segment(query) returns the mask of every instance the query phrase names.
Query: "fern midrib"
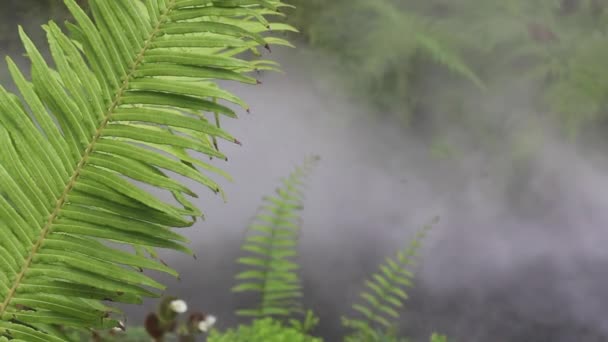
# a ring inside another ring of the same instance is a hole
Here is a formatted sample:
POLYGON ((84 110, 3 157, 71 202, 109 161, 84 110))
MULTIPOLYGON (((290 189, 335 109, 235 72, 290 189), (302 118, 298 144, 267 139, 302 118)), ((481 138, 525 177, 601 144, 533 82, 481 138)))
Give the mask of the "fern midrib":
POLYGON ((124 80, 121 86, 117 91, 113 101, 104 115, 105 117, 97 129, 91 141, 85 150, 72 175, 68 181, 61 195, 57 200, 54 210, 49 216, 46 223, 41 232, 40 236, 32 248, 32 250, 25 261, 21 270, 17 275, 13 285, 0 307, 0 319, 6 312, 6 310, 9 305, 32 263, 35 256, 38 252, 46 238, 51 232, 51 228, 61 211, 67 200, 68 196, 76 184, 82 170, 87 164, 88 157, 90 156, 96 144, 100 139, 104 130, 109 123, 115 110, 128 87, 131 80, 137 69, 141 65, 144 56, 150 45, 167 19, 169 14, 175 5, 176 0, 170 0, 164 12, 160 16, 156 25, 145 42, 141 50, 134 60, 133 64, 125 75, 124 80))

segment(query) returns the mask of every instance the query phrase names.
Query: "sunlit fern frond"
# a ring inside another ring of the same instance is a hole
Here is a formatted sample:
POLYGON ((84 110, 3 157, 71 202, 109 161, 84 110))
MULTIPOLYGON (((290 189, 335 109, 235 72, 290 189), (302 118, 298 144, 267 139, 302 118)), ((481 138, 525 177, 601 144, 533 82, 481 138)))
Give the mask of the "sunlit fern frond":
POLYGON ((261 211, 257 216, 255 221, 249 228, 250 233, 243 244, 242 249, 251 254, 236 261, 248 269, 236 275, 237 285, 233 288, 233 292, 254 292, 260 295, 259 303, 253 308, 237 310, 237 315, 258 318, 276 316, 284 317, 301 312, 300 298, 302 294, 300 280, 297 271, 299 267, 293 260, 297 255, 297 248, 299 236, 299 212, 302 208, 302 195, 301 190, 303 178, 309 173, 319 157, 310 157, 283 181, 283 186, 276 190, 276 194, 265 198, 261 211))
MULTIPOLYGON (((208 119, 213 113, 234 118, 236 113, 229 103, 248 108, 241 99, 216 85, 215 80, 230 80, 253 84, 258 83, 247 72, 276 65, 261 61, 247 61, 236 56, 241 51, 284 41, 265 37, 272 26, 265 17, 283 6, 278 0, 88 0, 90 17, 72 0, 64 0, 75 22, 67 24, 69 36, 54 22, 44 25, 53 61, 46 61, 23 30, 19 32, 32 66, 30 82, 9 57, 8 66, 20 96, 0 88, 0 338, 24 341, 63 341, 58 325, 87 329, 117 327, 116 309, 104 305, 104 301, 140 303, 143 297, 157 297, 164 286, 139 271, 149 269, 177 275, 171 268, 143 256, 117 249, 116 243, 138 248, 166 248, 193 254, 185 245, 187 239, 169 228, 190 226, 201 213, 192 200, 196 193, 166 172, 171 172, 193 180, 219 193, 219 187, 205 171, 222 172, 188 154, 194 152, 223 159, 225 155, 213 147, 211 140, 217 138, 232 142, 237 140, 208 119), (172 194, 176 203, 166 202, 132 181, 172 194)), ((290 29, 282 24, 276 30, 290 29)))
MULTIPOLYGON (((344 340, 348 342, 380 341, 395 328, 393 321, 400 317, 398 311, 403 307, 403 303, 408 297, 405 289, 412 286, 413 273, 408 268, 412 267, 421 241, 431 227, 432 223, 425 226, 415 237, 409 246, 397 252, 393 258, 386 258, 385 262, 379 266, 379 270, 364 282, 366 289, 360 295, 362 302, 353 304, 352 308, 360 314, 360 318, 342 317, 342 324, 353 332, 344 340)), ((434 218, 433 223, 437 222, 438 218, 434 218)))

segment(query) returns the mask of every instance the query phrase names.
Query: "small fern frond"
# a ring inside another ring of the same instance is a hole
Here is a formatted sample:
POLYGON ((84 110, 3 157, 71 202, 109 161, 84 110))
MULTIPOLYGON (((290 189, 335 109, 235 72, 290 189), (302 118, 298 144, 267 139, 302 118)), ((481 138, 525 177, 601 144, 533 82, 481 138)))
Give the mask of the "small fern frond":
POLYGON ((231 291, 236 292, 255 292, 259 294, 260 298, 259 304, 253 308, 237 310, 236 315, 258 318, 277 316, 285 317, 302 311, 300 300, 302 295, 299 276, 296 271, 300 267, 293 260, 297 255, 297 248, 299 236, 299 212, 302 208, 302 195, 301 190, 303 178, 309 173, 319 157, 310 157, 283 181, 283 186, 277 189, 275 196, 266 197, 260 212, 249 229, 249 234, 241 247, 251 255, 239 258, 236 262, 249 268, 236 275, 237 284, 231 291))
POLYGON ((413 273, 407 269, 414 265, 414 260, 422 240, 433 223, 437 222, 438 218, 435 218, 432 223, 427 225, 417 234, 409 246, 400 251, 392 258, 386 258, 385 262, 379 266, 379 270, 370 277, 365 283, 366 290, 359 295, 363 302, 353 304, 352 308, 360 314, 361 318, 353 318, 343 317, 342 324, 354 332, 345 341, 376 341, 380 336, 384 336, 387 332, 394 328, 393 321, 399 317, 399 311, 403 306, 403 302, 409 298, 405 289, 412 286, 413 273))
POLYGON ((265 34, 274 25, 263 18, 283 5, 277 0, 88 0, 91 17, 73 0, 64 0, 76 23, 66 23, 71 35, 67 35, 53 21, 44 26, 53 60, 48 63, 23 30, 18 30, 31 63, 32 81, 28 81, 12 60, 8 59, 9 70, 21 96, 13 95, 0 86, 0 270, 0 339, 53 342, 64 341, 55 326, 89 329, 105 329, 117 326, 116 309, 103 305, 103 300, 139 304, 144 297, 157 297, 165 286, 140 272, 143 268, 178 276, 174 270, 143 255, 142 250, 166 248, 193 254, 184 244, 188 240, 170 228, 191 226, 202 213, 192 201, 198 195, 167 172, 178 174, 197 182, 217 193, 221 189, 204 171, 215 171, 214 167, 188 155, 192 151, 223 159, 225 155, 212 146, 211 137, 239 143, 234 137, 208 120, 207 115, 215 113, 234 118, 236 114, 230 104, 248 108, 241 99, 216 85, 215 80, 231 80, 254 84, 258 82, 246 72, 277 65, 261 61, 246 61, 236 56, 240 48, 270 47, 265 34), (173 194, 176 204, 165 202, 133 181, 173 194), (115 243, 134 247, 138 252, 132 254, 118 248, 115 243))

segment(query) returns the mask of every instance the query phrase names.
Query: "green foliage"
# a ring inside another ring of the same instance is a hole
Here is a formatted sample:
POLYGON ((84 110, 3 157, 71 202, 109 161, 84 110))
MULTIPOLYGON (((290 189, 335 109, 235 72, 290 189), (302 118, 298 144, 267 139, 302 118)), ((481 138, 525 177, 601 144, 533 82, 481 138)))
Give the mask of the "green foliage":
MULTIPOLYGON (((426 225, 417 235, 408 247, 396 253, 395 257, 386 259, 384 263, 379 266, 379 271, 375 273, 365 282, 366 290, 362 292, 360 296, 363 302, 352 306, 362 317, 358 318, 343 317, 342 321, 344 326, 352 331, 350 335, 345 338, 346 342, 368 341, 372 342, 389 341, 396 341, 391 331, 395 328, 393 323, 399 316, 398 310, 403 307, 403 303, 408 297, 405 288, 412 286, 413 273, 407 269, 413 265, 413 259, 416 255, 420 241, 425 236, 426 231, 430 229, 430 225, 426 225)), ((438 221, 437 217, 434 222, 438 221)))
POLYGON ((303 179, 312 169, 319 157, 310 157, 283 181, 283 186, 277 189, 275 195, 264 198, 265 203, 261 208, 254 223, 249 228, 249 234, 243 244, 242 249, 250 253, 250 256, 238 258, 237 262, 246 266, 246 270, 236 275, 237 285, 233 288, 233 292, 243 292, 250 291, 258 293, 261 298, 257 307, 238 310, 237 315, 258 318, 274 316, 287 316, 301 312, 301 304, 299 300, 302 295, 300 280, 297 273, 298 265, 293 260, 297 255, 297 249, 299 234, 299 224, 300 218, 298 213, 302 208, 302 195, 300 190, 303 179))
POLYGON ((317 326, 319 322, 319 318, 315 316, 314 312, 311 310, 307 310, 306 314, 302 320, 294 319, 293 318, 289 320, 289 325, 304 334, 308 334, 317 326))
POLYGON ((538 124, 539 118, 552 118, 572 139, 581 130, 594 127, 608 120, 608 84, 604 75, 608 72, 605 62, 608 51, 607 37, 608 7, 605 1, 591 0, 525 0, 499 1, 401 0, 355 1, 291 0, 301 8, 290 18, 307 36, 311 44, 337 57, 347 83, 355 85, 358 92, 383 109, 401 113, 406 122, 415 125, 434 125, 438 128, 457 125, 468 131, 474 141, 492 145, 498 140, 492 130, 501 120, 498 115, 509 115, 511 110, 524 112, 518 117, 528 121, 534 128, 521 134, 536 136, 548 125, 538 124), (503 97, 519 103, 526 95, 513 95, 512 82, 529 89, 533 98, 521 109, 515 104, 497 104, 496 98, 503 97))
POLYGON ((28 81, 12 60, 8 59, 9 69, 21 96, 13 95, 0 86, 0 259, 0 335, 3 339, 52 342, 66 340, 56 325, 84 329, 108 329, 118 326, 118 309, 108 306, 104 302, 140 303, 144 297, 156 297, 166 287, 139 271, 149 269, 177 276, 176 272, 163 264, 142 255, 141 251, 165 248, 193 254, 184 244, 188 241, 170 228, 191 226, 202 213, 191 200, 196 193, 166 173, 170 171, 196 181, 218 194, 221 190, 206 171, 222 174, 218 169, 190 156, 191 151, 222 159, 227 158, 216 147, 215 138, 238 144, 236 139, 219 127, 218 115, 234 118, 237 114, 226 103, 248 108, 242 100, 218 86, 215 80, 231 80, 253 84, 257 81, 245 74, 253 70, 276 69, 275 64, 262 60, 246 61, 236 55, 271 44, 290 45, 284 40, 265 36, 266 31, 291 29, 284 24, 274 25, 265 18, 284 6, 277 0, 220 1, 158 0, 89 1, 90 18, 73 0, 64 0, 75 22, 67 24, 69 37, 52 21, 45 26, 53 62, 47 62, 23 30, 18 30, 32 65, 32 81, 28 81), (168 203, 134 184, 133 180, 172 194, 177 204, 168 203), (139 252, 132 254, 116 245, 132 246, 139 252), (212 115, 217 121, 212 123, 206 115, 212 115))
POLYGON ((108 331, 91 333, 74 330, 71 331, 65 335, 67 340, 77 342, 93 340, 97 342, 150 342, 150 337, 143 327, 133 327, 135 328, 130 328, 124 331, 108 331))
POLYGON ((435 333, 433 333, 430 339, 430 342, 448 342, 447 336, 446 335, 442 335, 435 333))
POLYGON ((426 64, 439 66, 450 72, 471 82, 481 89, 485 88, 484 83, 477 74, 464 60, 458 48, 444 33, 436 29, 431 18, 421 15, 404 1, 386 0, 368 1, 364 0, 344 1, 303 1, 297 0, 293 2, 303 9, 291 16, 296 25, 302 27, 312 45, 319 47, 339 58, 339 68, 350 78, 347 83, 362 87, 354 90, 360 91, 383 109, 399 109, 408 121, 417 104, 416 81, 426 69, 426 64))
MULTIPOLYGON (((319 157, 307 159, 303 165, 299 167, 284 181, 284 185, 276 190, 276 197, 265 198, 262 213, 257 216, 257 222, 250 227, 252 234, 248 235, 243 245, 243 249, 255 255, 251 257, 239 258, 238 261, 249 269, 240 273, 235 277, 241 282, 232 290, 236 292, 253 291, 261 294, 261 301, 255 308, 236 311, 238 315, 254 317, 253 325, 243 326, 236 330, 230 330, 221 336, 227 341, 255 341, 259 338, 269 339, 272 334, 258 336, 254 334, 259 325, 269 324, 277 331, 278 342, 284 340, 279 330, 283 333, 291 331, 307 336, 318 323, 318 319, 310 309, 303 319, 288 319, 292 328, 286 330, 274 317, 284 318, 300 311, 301 285, 296 271, 300 265, 288 259, 297 256, 298 235, 300 231, 298 211, 302 210, 302 178, 308 174, 319 157)), ((365 282, 367 290, 361 294, 364 304, 353 304, 354 310, 359 312, 364 318, 343 318, 343 324, 352 331, 343 341, 347 342, 410 342, 406 339, 397 336, 395 327, 391 321, 399 317, 398 311, 408 297, 403 288, 410 286, 413 275, 408 269, 413 263, 420 241, 431 227, 430 223, 420 232, 407 248, 396 253, 395 258, 387 258, 385 264, 365 282)), ((441 342, 439 335, 433 335, 433 342, 441 342)), ((211 333, 209 341, 222 341, 213 339, 216 335, 211 333)), ((289 335, 289 342, 297 337, 289 335)), ((432 223, 437 222, 437 217, 432 223)))
POLYGON ((285 327, 279 322, 270 318, 256 319, 251 325, 242 325, 235 329, 230 329, 223 333, 212 331, 208 338, 208 342, 321 342, 321 339, 305 335, 297 329, 290 327, 285 327))

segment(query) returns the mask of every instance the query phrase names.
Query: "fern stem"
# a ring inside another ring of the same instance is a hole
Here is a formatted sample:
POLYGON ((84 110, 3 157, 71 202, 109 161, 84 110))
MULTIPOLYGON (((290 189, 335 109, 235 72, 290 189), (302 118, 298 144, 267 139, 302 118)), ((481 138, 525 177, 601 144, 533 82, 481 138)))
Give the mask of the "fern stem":
POLYGON ((70 193, 78 180, 81 172, 86 165, 89 157, 102 135, 103 131, 107 126, 111 119, 114 112, 119 105, 120 101, 128 87, 130 82, 141 63, 147 50, 160 31, 161 26, 164 24, 173 8, 176 0, 171 0, 159 18, 157 23, 139 53, 135 58, 133 64, 124 78, 122 85, 117 91, 114 99, 104 116, 105 117, 97 129, 91 141, 85 150, 72 175, 66 185, 63 192, 57 200, 53 212, 49 215, 48 219, 30 253, 7 295, 0 307, 0 317, 3 316, 12 299, 20 285, 35 256, 41 247, 44 241, 51 232, 52 226, 59 215, 61 210, 65 204, 70 193))

